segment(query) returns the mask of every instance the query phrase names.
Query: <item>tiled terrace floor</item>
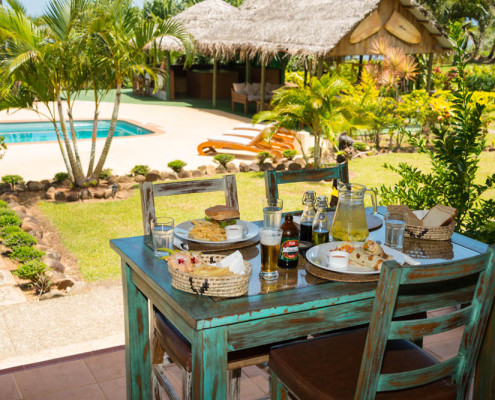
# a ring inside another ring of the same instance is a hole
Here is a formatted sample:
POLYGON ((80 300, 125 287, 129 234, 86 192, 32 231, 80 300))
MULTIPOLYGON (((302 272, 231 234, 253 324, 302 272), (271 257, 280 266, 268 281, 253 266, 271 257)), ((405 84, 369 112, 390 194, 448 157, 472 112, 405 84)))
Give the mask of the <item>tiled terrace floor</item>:
MULTIPOLYGON (((125 400, 125 365, 124 350, 120 347, 104 351, 94 352, 80 356, 69 357, 65 359, 0 371, 0 399, 6 400, 125 400)), ((266 373, 256 367, 243 368, 241 387, 241 400, 247 400, 268 398, 268 377, 266 373)), ((424 347, 434 356, 440 360, 448 359, 457 353, 462 333, 462 328, 450 332, 425 338, 424 347)), ((181 374, 177 367, 172 365, 166 367, 166 372, 174 387, 180 392, 180 384, 181 374)), ((431 313, 437 315, 446 311, 438 310, 431 313)))

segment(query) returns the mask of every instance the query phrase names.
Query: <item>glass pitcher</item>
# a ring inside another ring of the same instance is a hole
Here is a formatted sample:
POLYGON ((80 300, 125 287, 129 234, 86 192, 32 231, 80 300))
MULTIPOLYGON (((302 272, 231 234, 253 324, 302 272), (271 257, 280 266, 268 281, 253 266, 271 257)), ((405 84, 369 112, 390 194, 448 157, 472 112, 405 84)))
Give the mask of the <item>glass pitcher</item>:
POLYGON ((364 204, 364 198, 365 194, 370 195, 372 200, 373 209, 373 213, 376 213, 376 193, 371 189, 367 189, 366 186, 359 184, 352 184, 339 182, 337 188, 339 193, 337 206, 330 233, 335 241, 365 241, 369 234, 367 226, 364 204))

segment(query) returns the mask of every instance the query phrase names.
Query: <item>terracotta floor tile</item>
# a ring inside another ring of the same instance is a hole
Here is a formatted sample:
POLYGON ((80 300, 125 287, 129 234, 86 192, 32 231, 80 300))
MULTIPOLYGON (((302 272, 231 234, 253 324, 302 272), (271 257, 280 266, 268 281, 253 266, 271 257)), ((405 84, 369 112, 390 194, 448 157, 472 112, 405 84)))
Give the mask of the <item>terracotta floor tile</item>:
POLYGON ((19 400, 23 398, 18 388, 13 374, 6 374, 4 375, 0 375, 0 399, 5 400, 19 400))
POLYGON ((251 382, 260 388, 264 393, 267 397, 269 394, 269 384, 268 377, 269 376, 266 375, 262 376, 256 376, 252 378, 251 377, 251 382))
POLYGON ((424 337, 424 344, 427 345, 446 340, 461 338, 463 334, 464 330, 464 326, 458 328, 450 330, 446 332, 434 335, 432 335, 424 337))
POLYGON ((124 376, 120 378, 103 382, 99 382, 98 384, 100 388, 108 400, 122 400, 126 399, 126 380, 124 376))
POLYGON ((261 369, 254 365, 246 367, 245 366, 242 370, 242 372, 246 374, 249 378, 251 378, 255 376, 266 376, 266 373, 261 369))
POLYGON ((125 376, 126 372, 125 367, 125 354, 124 350, 121 350, 90 357, 85 360, 87 365, 97 382, 113 380, 125 376))
POLYGON ((29 369, 24 371, 17 372, 14 374, 22 394, 27 398, 40 396, 90 384, 96 383, 84 360, 71 361, 59 363, 42 367, 29 369))
POLYGON ((459 347, 461 341, 461 337, 452 339, 446 340, 440 342, 436 342, 432 345, 425 345, 425 349, 430 352, 434 354, 435 358, 436 358, 440 361, 445 361, 443 360, 449 359, 457 355, 459 347))
POLYGON ((256 400, 264 397, 267 395, 251 380, 253 379, 250 379, 246 380, 241 380, 241 400, 256 400))
MULTIPOLYGON (((58 392, 45 395, 40 397, 31 398, 28 400, 106 400, 103 394, 97 384, 94 384, 75 388, 58 392)), ((125 400, 122 397, 121 400, 125 400)))

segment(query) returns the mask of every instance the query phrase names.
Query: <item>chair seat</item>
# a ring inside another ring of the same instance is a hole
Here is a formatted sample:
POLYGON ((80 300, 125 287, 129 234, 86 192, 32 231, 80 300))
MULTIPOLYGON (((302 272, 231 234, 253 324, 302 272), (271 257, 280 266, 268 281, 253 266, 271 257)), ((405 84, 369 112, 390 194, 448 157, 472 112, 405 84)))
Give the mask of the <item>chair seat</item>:
MULTIPOLYGON (((290 345, 273 348, 270 352, 268 365, 286 386, 292 392, 300 399, 323 400, 336 400, 353 399, 359 374, 367 333, 367 327, 290 345)), ((395 340, 388 343, 383 362, 382 373, 402 372, 436 364, 438 362, 421 349, 410 342, 405 340, 395 340)), ((455 391, 450 385, 449 380, 445 379, 430 384, 402 391, 381 392, 376 395, 377 400, 417 399, 424 400, 444 400, 457 398, 455 391)))
MULTIPOLYGON (((159 312, 155 310, 154 315, 155 331, 158 341, 164 350, 172 359, 176 364, 188 372, 192 372, 192 358, 191 345, 183 335, 159 312)), ((228 353, 228 369, 234 369, 241 368, 245 366, 260 364, 264 362, 268 361, 268 354, 270 350, 270 345, 256 347, 251 349, 240 350, 228 353)))

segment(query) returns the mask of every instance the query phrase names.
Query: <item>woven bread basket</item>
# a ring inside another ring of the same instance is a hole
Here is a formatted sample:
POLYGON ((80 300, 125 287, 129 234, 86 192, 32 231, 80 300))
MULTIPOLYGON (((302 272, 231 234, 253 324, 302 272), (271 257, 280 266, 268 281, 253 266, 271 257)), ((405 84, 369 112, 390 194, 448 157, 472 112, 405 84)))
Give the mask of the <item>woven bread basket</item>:
MULTIPOLYGON (((233 274, 235 275, 217 277, 213 276, 195 275, 177 270, 169 266, 169 272, 172 277, 172 286, 179 290, 194 294, 201 295, 219 297, 237 297, 243 295, 247 292, 250 278, 252 271, 249 261, 243 261, 247 270, 246 274, 242 275, 233 274)), ((210 254, 206 255, 202 254, 200 257, 209 264, 213 264, 227 256, 210 254)))
POLYGON ((440 241, 425 240, 406 238, 405 237, 402 252, 416 259, 440 259, 449 260, 453 259, 454 255, 452 242, 450 240, 440 241))
POLYGON ((446 240, 450 239, 455 229, 456 223, 454 219, 450 224, 446 226, 436 227, 430 227, 411 225, 406 225, 405 232, 405 238, 422 239, 438 241, 446 240))

